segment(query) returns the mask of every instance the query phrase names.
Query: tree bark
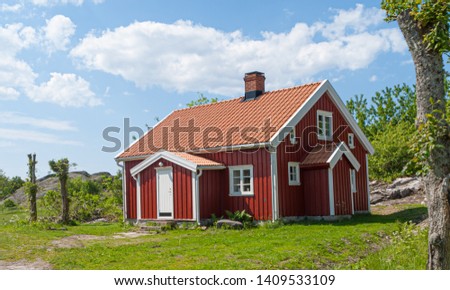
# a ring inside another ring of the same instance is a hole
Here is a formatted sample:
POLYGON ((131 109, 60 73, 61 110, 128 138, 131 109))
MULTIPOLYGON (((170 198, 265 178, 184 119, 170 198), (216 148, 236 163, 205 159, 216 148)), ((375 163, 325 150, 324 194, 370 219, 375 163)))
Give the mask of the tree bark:
POLYGON ((69 223, 69 203, 67 191, 67 178, 60 178, 61 193, 62 201, 62 212, 61 221, 64 225, 65 224, 69 223))
MULTIPOLYGON (((29 207, 30 215, 29 219, 31 223, 37 221, 37 208, 36 199, 37 189, 38 188, 34 187, 30 189, 30 190, 28 198, 29 198, 29 207)), ((28 154, 29 164, 29 176, 30 182, 34 185, 36 185, 36 173, 35 175, 36 170, 35 167, 37 162, 36 161, 36 154, 28 154)))
POLYGON ((427 115, 431 114, 443 127, 445 133, 437 136, 434 142, 436 146, 431 150, 428 162, 430 170, 424 181, 428 202, 428 210, 430 219, 427 269, 450 269, 450 152, 450 142, 448 125, 444 118, 446 110, 445 101, 445 90, 444 83, 445 75, 442 54, 428 47, 424 40, 424 36, 429 28, 425 27, 419 27, 418 23, 410 13, 410 10, 406 10, 397 15, 397 21, 409 48, 415 65, 416 75, 416 93, 417 115, 416 124, 419 125, 427 122, 427 115))

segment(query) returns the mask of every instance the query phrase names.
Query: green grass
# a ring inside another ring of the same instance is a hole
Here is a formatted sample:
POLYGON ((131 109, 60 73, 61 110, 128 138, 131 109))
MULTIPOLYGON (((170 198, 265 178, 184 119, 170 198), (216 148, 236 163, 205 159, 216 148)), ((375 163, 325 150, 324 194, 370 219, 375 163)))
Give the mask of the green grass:
POLYGON ((408 224, 398 224, 398 229, 392 237, 392 241, 390 245, 377 252, 371 253, 354 266, 355 269, 395 270, 425 270, 426 268, 428 239, 427 230, 408 224))
POLYGON ((197 230, 173 230, 154 235, 143 236, 135 238, 115 239, 113 234, 129 231, 130 228, 117 223, 70 226, 65 230, 48 230, 48 225, 26 225, 20 222, 8 223, 12 215, 24 216, 24 212, 0 212, 0 260, 13 261, 24 259, 31 261, 41 259, 50 263, 54 269, 356 269, 419 269, 425 267, 426 255, 426 234, 417 231, 415 226, 404 226, 407 221, 421 219, 426 213, 426 208, 419 205, 399 206, 396 213, 386 214, 360 215, 347 221, 335 222, 305 222, 287 225, 269 225, 240 231, 236 230, 221 230, 210 228, 205 231, 197 230), (57 248, 52 242, 62 238, 80 234, 102 236, 100 240, 82 240, 82 247, 70 248, 57 248))

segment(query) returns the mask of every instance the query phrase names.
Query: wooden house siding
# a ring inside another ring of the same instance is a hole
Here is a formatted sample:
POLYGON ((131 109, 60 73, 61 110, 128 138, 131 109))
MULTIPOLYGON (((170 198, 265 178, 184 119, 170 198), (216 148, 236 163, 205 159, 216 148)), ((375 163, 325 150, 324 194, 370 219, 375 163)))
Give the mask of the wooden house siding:
POLYGON ((247 165, 253 165, 253 182, 254 196, 230 196, 229 191, 229 173, 228 168, 220 171, 222 175, 220 177, 216 174, 204 172, 200 179, 200 200, 205 202, 206 209, 201 206, 201 218, 210 218, 210 214, 214 213, 219 216, 224 215, 226 210, 232 211, 241 210, 245 210, 249 213, 257 220, 268 220, 272 219, 271 174, 270 154, 266 148, 258 148, 260 149, 233 151, 201 154, 203 157, 225 164, 226 166, 247 165), (218 190, 216 197, 219 196, 220 201, 210 196, 213 192, 206 192, 204 186, 205 184, 212 189, 218 190), (212 185, 218 182, 222 186, 212 185), (209 197, 203 198, 204 193, 209 197))
POLYGON ((352 199, 350 179, 350 173, 351 165, 347 159, 343 156, 333 169, 333 185, 334 199, 335 215, 352 215, 352 199))
POLYGON ((330 215, 329 207, 328 174, 328 168, 318 168, 316 169, 306 169, 302 171, 302 175, 304 179, 309 181, 303 183, 305 212, 305 216, 326 216, 330 215))
POLYGON ((131 175, 129 170, 138 164, 143 160, 136 160, 134 161, 127 161, 124 166, 126 183, 125 187, 126 191, 126 204, 127 218, 130 219, 137 219, 137 210, 136 187, 136 182, 135 180, 131 175))
MULTIPOLYGON (((354 132, 350 128, 342 115, 326 92, 311 108, 295 127, 297 139, 297 144, 292 145, 289 140, 289 136, 286 136, 283 142, 281 142, 277 149, 278 169, 278 185, 279 205, 280 216, 302 216, 312 212, 322 212, 322 209, 307 209, 306 207, 317 205, 323 207, 322 203, 311 203, 311 200, 306 195, 305 184, 313 182, 303 175, 309 176, 314 173, 305 173, 305 169, 300 170, 301 186, 290 186, 288 178, 288 162, 298 162, 304 159, 310 151, 316 144, 326 142, 317 138, 317 111, 320 110, 333 113, 332 121, 333 131, 337 133, 333 135, 333 142, 337 143, 344 142, 348 145, 348 134, 353 132, 354 136, 355 148, 351 150, 361 166, 360 170, 356 173, 357 189, 355 196, 355 211, 368 211, 366 169, 366 151, 354 132), (307 199, 310 203, 306 204, 307 199)), ((321 184, 328 183, 328 174, 318 174, 316 172, 313 179, 318 181, 314 186, 321 186, 321 184), (320 176, 322 180, 317 180, 320 176)), ((313 189, 308 186, 308 190, 313 189)))

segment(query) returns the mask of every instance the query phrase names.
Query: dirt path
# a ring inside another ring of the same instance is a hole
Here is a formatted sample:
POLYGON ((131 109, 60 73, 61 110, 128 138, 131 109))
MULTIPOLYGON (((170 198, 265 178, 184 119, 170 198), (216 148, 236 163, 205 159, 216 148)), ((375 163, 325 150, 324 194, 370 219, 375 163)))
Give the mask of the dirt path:
MULTIPOLYGON (((151 233, 135 232, 124 232, 122 233, 118 233, 112 236, 81 235, 75 235, 66 237, 52 241, 52 246, 48 249, 55 248, 62 248, 66 249, 73 248, 80 248, 85 247, 86 242, 99 240, 112 239, 131 239, 143 236, 149 235, 151 233)), ((52 265, 49 263, 40 259, 35 260, 37 261, 31 261, 24 259, 16 261, 10 262, 0 260, 0 270, 48 270, 52 269, 52 265)))
POLYGON ((12 262, 0 261, 0 270, 48 270, 52 269, 52 268, 51 264, 40 259, 39 259, 35 261, 21 260, 12 262))

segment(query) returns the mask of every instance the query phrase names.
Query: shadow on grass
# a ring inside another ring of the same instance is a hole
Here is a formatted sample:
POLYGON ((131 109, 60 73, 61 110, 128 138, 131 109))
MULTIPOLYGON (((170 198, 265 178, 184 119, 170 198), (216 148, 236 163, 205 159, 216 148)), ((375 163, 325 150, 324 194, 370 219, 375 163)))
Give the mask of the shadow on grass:
POLYGON ((420 206, 418 207, 414 207, 403 209, 393 213, 384 215, 380 214, 358 214, 349 219, 338 221, 315 221, 309 220, 293 223, 296 224, 321 225, 343 226, 354 225, 366 224, 375 223, 389 223, 402 222, 402 223, 410 221, 417 224, 424 220, 428 217, 428 212, 426 206, 420 206))
POLYGON ((404 209, 390 214, 385 215, 377 214, 366 214, 356 215, 349 220, 333 223, 336 225, 363 224, 364 223, 384 223, 407 222, 420 223, 428 217, 428 212, 427 208, 423 206, 424 207, 417 207, 404 209))

